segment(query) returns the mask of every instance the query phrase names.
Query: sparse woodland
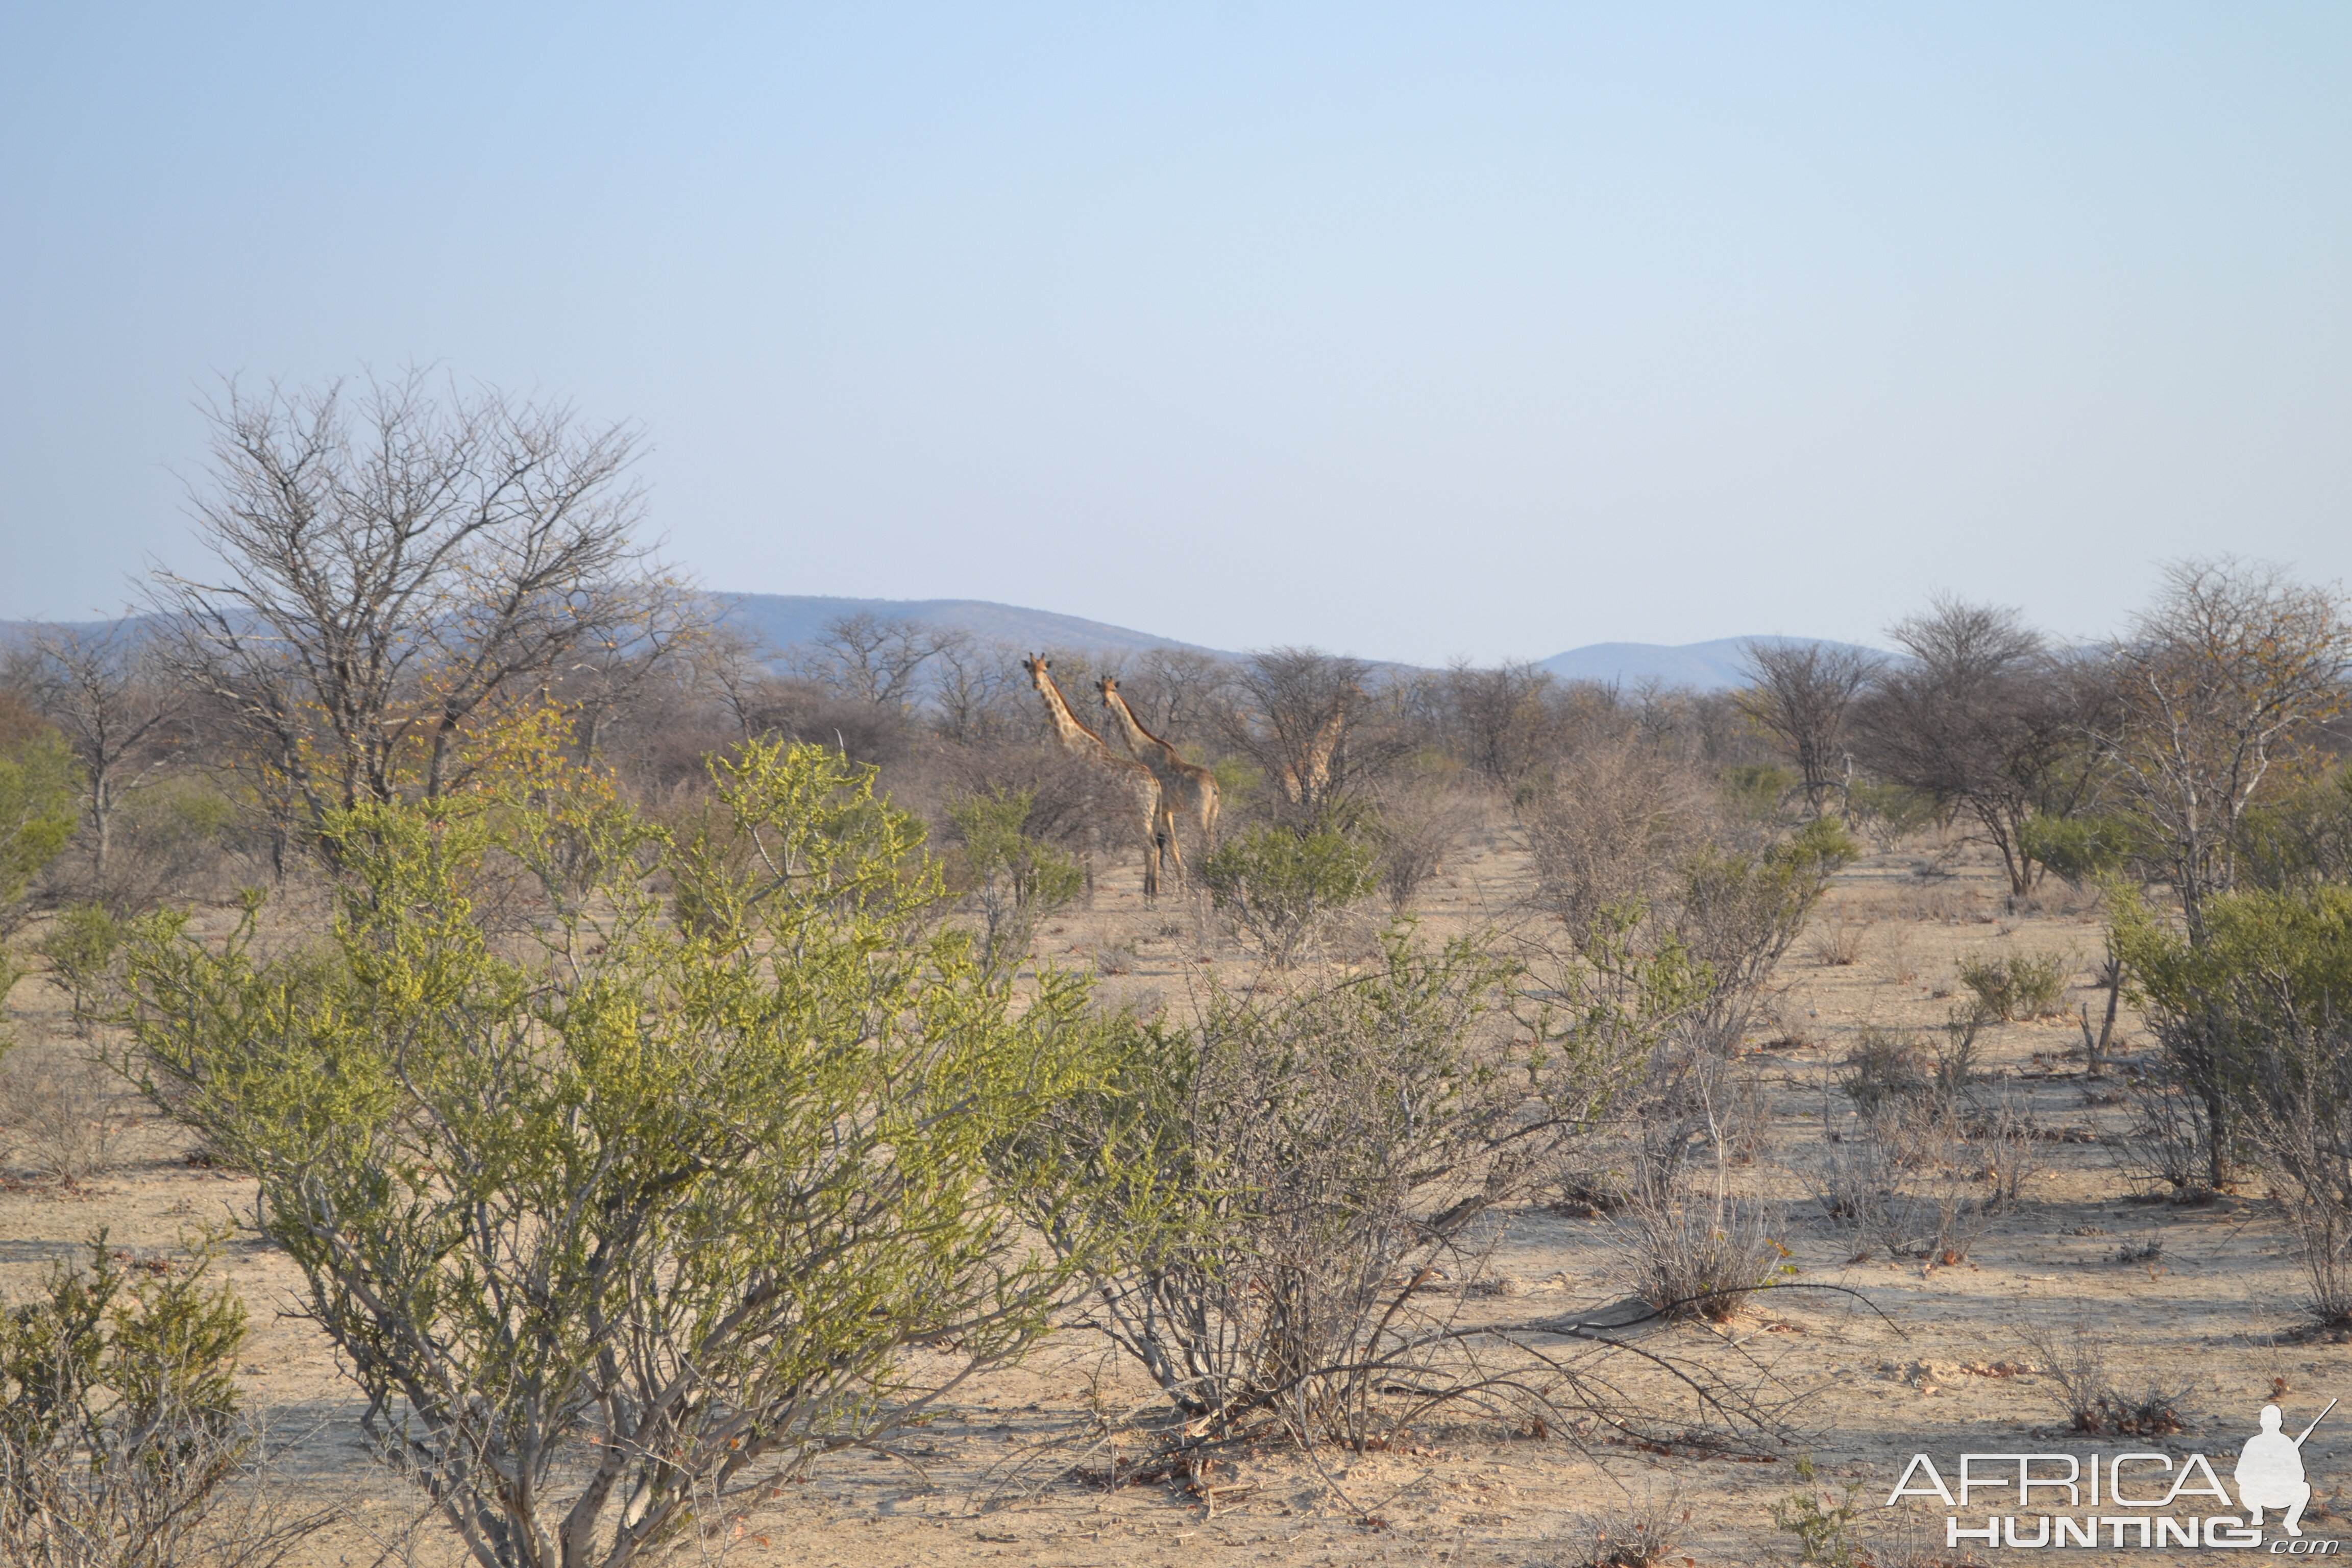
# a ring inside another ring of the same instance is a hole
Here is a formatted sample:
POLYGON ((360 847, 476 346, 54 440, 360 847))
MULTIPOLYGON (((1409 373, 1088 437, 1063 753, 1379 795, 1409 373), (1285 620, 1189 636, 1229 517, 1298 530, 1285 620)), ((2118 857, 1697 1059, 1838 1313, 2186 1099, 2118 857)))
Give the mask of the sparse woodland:
POLYGON ((1413 670, 1294 647, 1244 657, 1005 647, 941 626, 855 616, 805 647, 761 647, 649 552, 629 429, 418 378, 223 395, 186 568, 109 626, 32 628, 0 667, 0 1560, 63 1567, 344 1562, 614 1568, 641 1560, 1145 1562, 1169 1547, 1277 1561, 1930 1563, 1938 1552, 1846 1508, 1935 1425, 2137 1440, 2219 1432, 2352 1363, 2352 627, 2339 590, 2231 559, 2182 563, 2112 644, 2064 645, 1997 606, 1937 600, 1888 627, 1889 654, 1760 642, 1737 693, 1568 685, 1530 666, 1413 670))

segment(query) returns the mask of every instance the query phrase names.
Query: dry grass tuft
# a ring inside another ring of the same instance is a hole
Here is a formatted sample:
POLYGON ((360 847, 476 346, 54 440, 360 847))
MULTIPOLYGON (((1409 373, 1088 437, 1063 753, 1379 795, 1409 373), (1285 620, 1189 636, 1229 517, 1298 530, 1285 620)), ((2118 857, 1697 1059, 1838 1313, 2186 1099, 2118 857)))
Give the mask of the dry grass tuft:
POLYGON ((1557 1550, 1537 1561, 1543 1568, 1662 1568, 1673 1562, 1690 1563, 1676 1550, 1695 1511, 1671 1491, 1661 1497, 1628 1500, 1615 1509, 1579 1515, 1557 1550))

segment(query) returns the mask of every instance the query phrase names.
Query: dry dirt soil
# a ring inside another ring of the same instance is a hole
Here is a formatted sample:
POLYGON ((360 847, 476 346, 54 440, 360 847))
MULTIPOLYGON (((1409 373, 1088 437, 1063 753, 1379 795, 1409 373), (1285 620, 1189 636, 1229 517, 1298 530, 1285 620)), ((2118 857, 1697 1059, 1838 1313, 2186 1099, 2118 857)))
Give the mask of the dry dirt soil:
MULTIPOLYGON (((1939 1505, 1880 1506, 1910 1455, 2045 1451, 2208 1452, 2225 1479, 2263 1402, 2277 1396, 2294 1429, 2352 1383, 2352 1347, 2296 1336, 2299 1278, 2287 1235, 2256 1193, 2194 1209, 2137 1202, 2106 1146, 2124 1113, 2083 1070, 2078 1030, 2068 1019, 1992 1028, 1984 1056, 2056 1134, 2019 1211, 2000 1219, 1957 1267, 1850 1260, 1851 1247, 1822 1219, 1800 1173, 1820 1142, 1824 1079, 1864 1026, 1940 1025, 1956 1004, 1955 959, 2005 951, 2068 953, 2084 999, 2101 940, 2096 909, 2059 890, 2029 912, 2010 912, 1996 869, 1964 854, 1932 864, 1913 853, 1872 857, 1845 872, 1777 977, 1769 1018, 1748 1046, 1771 1096, 1770 1144, 1736 1180, 1790 1205, 1785 1238, 1803 1282, 1848 1286, 1864 1298, 1777 1292, 1727 1325, 1665 1330, 1682 1352, 1768 1356, 1776 1373, 1811 1391, 1794 1438, 1769 1461, 1654 1453, 1570 1432, 1532 1438, 1498 1425, 1432 1427, 1403 1451, 1310 1460, 1284 1451, 1246 1454, 1215 1476, 1213 1498, 1157 1482, 1109 1491, 1046 1479, 1096 1408, 1143 1404, 1148 1391, 1088 1333, 1070 1330, 975 1387, 898 1462, 855 1453, 824 1463, 739 1539, 704 1548, 740 1564, 1580 1563, 1591 1555, 1579 1517, 1672 1498, 1684 1557, 1705 1565, 1794 1561, 1793 1538, 1775 1529, 1770 1507, 1798 1489, 1796 1460, 1808 1455, 1827 1487, 1856 1486, 1864 1531, 1899 1560, 1905 1527, 1934 1549, 1911 1561, 1946 1560, 1939 1505), (2080 1318, 2093 1324, 2123 1383, 2160 1382, 2179 1392, 2188 1431, 2121 1444, 2066 1440, 2048 1375, 2012 1370, 2033 1360, 2018 1330, 2080 1318)), ((454 1563, 447 1538, 357 1443, 358 1406, 326 1341, 299 1315, 298 1279, 284 1258, 244 1231, 221 1265, 254 1310, 244 1385, 287 1442, 278 1485, 343 1510, 307 1549, 311 1563, 454 1563)), ((99 1228, 132 1258, 168 1256, 197 1228, 249 1219, 254 1191, 246 1180, 190 1165, 173 1131, 151 1121, 130 1134, 112 1172, 79 1192, 44 1184, 15 1155, 0 1202, 0 1291, 17 1293, 99 1228)), ((1124 884, 1055 923, 1042 940, 1054 958, 1102 961, 1108 992, 1141 1002, 1181 995, 1208 964, 1235 972, 1247 963, 1172 900, 1151 910, 1124 884)), ((1532 1209, 1510 1218, 1479 1310, 1559 1313, 1611 1300, 1609 1222, 1532 1209)), ((1446 870, 1419 911, 1433 931, 1509 919, 1525 893, 1525 858, 1506 828, 1483 833, 1446 870)), ((2352 1482, 2352 1413, 2322 1426, 2304 1450, 2319 1499, 2305 1524, 2314 1540, 2352 1531, 2328 1507, 2352 1482)), ((23 1067, 75 1048, 55 989, 35 976, 12 994, 23 1067)), ((2072 1550, 2069 1560, 2169 1562, 2207 1552, 2072 1550)))

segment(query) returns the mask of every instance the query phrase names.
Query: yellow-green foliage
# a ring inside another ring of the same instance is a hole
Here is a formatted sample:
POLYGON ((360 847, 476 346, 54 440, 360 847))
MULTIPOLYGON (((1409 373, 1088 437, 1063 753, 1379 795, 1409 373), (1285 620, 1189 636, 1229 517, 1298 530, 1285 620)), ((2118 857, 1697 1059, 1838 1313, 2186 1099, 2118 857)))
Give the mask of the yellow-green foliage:
POLYGON ((1724 797, 1736 815, 1753 821, 1769 822, 1780 818, 1800 782, 1795 773, 1776 764, 1737 764, 1725 769, 1720 778, 1724 797))
POLYGON ((2004 1021, 2029 1020, 2064 1015, 2064 995, 2068 976, 2076 965, 2071 955, 2013 953, 1978 958, 1963 956, 1955 962, 1958 977, 1974 995, 1982 1016, 2004 1021))
POLYGON ((2080 889, 2120 870, 2139 848, 2139 836, 2131 820, 2124 816, 2094 815, 2071 816, 2039 816, 2028 818, 2018 826, 2018 852, 2080 889))
POLYGON ((944 889, 914 818, 874 795, 872 773, 821 748, 752 743, 711 768, 719 808, 695 833, 677 837, 604 799, 368 806, 329 820, 341 881, 332 953, 297 964, 263 959, 247 928, 223 948, 162 920, 133 940, 128 973, 153 1094, 260 1182, 262 1223, 306 1273, 312 1309, 373 1398, 405 1402, 408 1453, 480 1562, 549 1568, 618 1531, 610 1565, 664 1538, 774 1467, 889 1429, 919 1409, 930 1386, 907 1371, 911 1345, 950 1346, 959 1364, 1010 1355, 1038 1331, 1086 1257, 1038 1251, 1015 1215, 1057 1205, 989 1177, 990 1155, 1105 1071, 1110 1035, 1088 1020, 1081 981, 1047 974, 1017 1008, 958 933, 935 923, 944 889), (475 915, 467 889, 502 861, 525 869, 546 900, 528 940, 495 936, 475 915))
POLYGON ((69 993, 73 1019, 83 1028, 100 1016, 105 1005, 114 963, 126 927, 100 904, 84 903, 61 910, 37 944, 38 952, 50 962, 52 980, 69 993))
POLYGON ((2238 1026, 2286 1028, 2316 1020, 2352 1017, 2352 886, 2325 885, 2294 890, 2240 892, 2211 900, 2203 907, 2200 940, 2159 922, 2138 899, 2116 899, 2116 943, 2137 988, 2152 1009, 2168 1017, 2185 1017, 2223 1005, 2238 1026))
POLYGON ((1264 772, 1245 758, 1234 753, 1227 753, 1208 763, 1216 779, 1222 799, 1229 808, 1252 799, 1265 783, 1264 772))
POLYGON ((1695 961, 1706 967, 1716 997, 1709 1009, 1722 1027, 1732 1028, 1800 932, 1838 871, 1861 855, 1860 847, 1837 819, 1824 816, 1752 856, 1706 846, 1681 867, 1680 906, 1674 918, 1675 932, 1695 961))
POLYGON ((101 1233, 92 1240, 87 1270, 57 1265, 37 1292, 0 1309, 0 1469, 12 1484, 0 1489, 0 1516, 44 1504, 35 1479, 78 1468, 87 1475, 120 1461, 220 1466, 220 1474, 176 1478, 183 1487, 202 1483, 191 1505, 225 1477, 236 1447, 205 1440, 221 1434, 237 1409, 236 1357, 247 1332, 245 1308, 227 1286, 208 1287, 205 1278, 209 1256, 133 1284, 120 1267, 101 1233))
POLYGON ((2352 879, 2352 766, 2339 765, 2330 773, 2295 784, 2252 807, 2240 821, 2236 858, 2242 877, 2255 886, 2275 889, 2352 879))
POLYGON ((1800 1456, 1795 1469, 1801 1489, 1769 1505, 1776 1530, 1797 1538, 1798 1563, 1822 1568, 1851 1568, 1865 1560, 1853 1528, 1863 1510, 1859 1501, 1860 1485, 1853 1482, 1834 1492, 1821 1483, 1810 1456, 1800 1456))
POLYGON ((22 896, 28 882, 65 848, 74 832, 80 772, 65 741, 53 731, 46 731, 0 751, 0 921, 22 896))

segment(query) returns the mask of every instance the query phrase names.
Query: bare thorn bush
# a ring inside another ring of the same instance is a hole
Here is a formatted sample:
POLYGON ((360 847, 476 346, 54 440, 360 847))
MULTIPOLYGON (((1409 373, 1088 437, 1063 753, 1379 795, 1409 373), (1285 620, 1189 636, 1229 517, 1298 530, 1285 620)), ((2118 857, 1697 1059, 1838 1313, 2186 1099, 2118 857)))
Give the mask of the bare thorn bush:
POLYGON ((1825 967, 1845 967, 1858 964, 1863 957, 1864 933, 1868 929, 1868 922, 1856 920, 1850 911, 1841 910, 1816 932, 1811 944, 1812 953, 1817 963, 1825 967))
POLYGON ((58 1055, 37 1064, 19 1055, 0 1076, 0 1128, 9 1144, 41 1176, 65 1186, 80 1186, 113 1169, 120 1142, 131 1125, 128 1099, 112 1072, 83 1058, 58 1055))
POLYGON ((2014 1210, 2021 1201, 2026 1185, 2046 1170, 2042 1129, 2028 1093, 2004 1086, 1979 1097, 1969 1119, 1967 1135, 1978 1178, 1983 1184, 1982 1205, 1990 1212, 2014 1210))
POLYGON ((1883 928, 1880 936, 1880 945, 1887 973, 1897 984, 1909 984, 1916 982, 1918 975, 1917 963, 1911 951, 1912 932, 1907 924, 1890 922, 1883 928))
POLYGON ((1556 769, 1551 789, 1525 805, 1523 816, 1541 905, 1575 934, 1591 928, 1605 910, 1647 900, 1665 887, 1676 864, 1707 839, 1718 813, 1706 782, 1694 768, 1654 752, 1630 737, 1584 747, 1556 769))
POLYGON ((1958 1019, 1939 1046, 1931 1047, 1917 1037, 1869 1029, 1832 1081, 1854 1110, 1843 1119, 1824 1101, 1824 1146, 1808 1178, 1824 1217, 1849 1235, 1857 1259, 1878 1251, 1925 1258, 1930 1268, 1962 1262, 1997 1213, 2041 1167, 2029 1107, 2009 1097, 1988 1100, 1979 1090, 1973 1066, 1974 1024, 1958 1019))
POLYGON ((2206 1105, 2167 1073, 2141 1075, 2125 1091, 2129 1116, 2125 1131, 2108 1145, 2116 1166, 2139 1195, 2187 1205, 2211 1198, 2212 1134, 2206 1105))
MULTIPOLYGON (((1663 1405, 1631 1400, 1611 1381, 1628 1348, 1603 1328, 1548 1315, 1515 1324, 1463 1321, 1461 1310, 1514 1206, 1559 1177, 1570 1147, 1596 1137, 1606 1104, 1655 1047, 1678 978, 1652 967, 1626 997, 1568 973, 1531 985, 1527 972, 1465 940, 1433 951, 1402 931, 1390 936, 1384 964, 1349 975, 1207 993, 1192 1022, 1141 1025, 1124 1073, 1027 1157, 1113 1178, 1106 1208, 1063 1207, 1040 1216, 1041 1232, 1058 1238, 1157 1208, 1165 1223, 1124 1243, 1116 1265, 1093 1274, 1097 1327, 1158 1386, 1172 1406, 1150 1439, 1170 1454, 1258 1438, 1364 1449, 1441 1411, 1556 1431, 1572 1412, 1627 1431, 1716 1430, 1724 1441, 1750 1440, 1780 1420, 1769 1373, 1727 1371, 1668 1352, 1676 1393, 1663 1405), (1148 1187, 1144 1151, 1175 1156, 1148 1187)), ((1708 1258, 1698 1297, 1719 1281, 1749 1289, 1764 1280, 1758 1215, 1736 1204, 1720 1217, 1691 1212, 1692 1241, 1708 1258), (1727 1228, 1737 1247, 1709 1242, 1706 1227, 1727 1228)))
POLYGON ((1680 1556, 1679 1546, 1696 1511, 1674 1490, 1661 1495, 1628 1500, 1616 1508, 1579 1514, 1566 1537, 1550 1554, 1538 1560, 1538 1568, 1665 1568, 1680 1556))
POLYGON ((1688 1182, 1638 1190, 1616 1220, 1612 1238, 1618 1253, 1618 1277, 1627 1290, 1669 1318, 1727 1321, 1738 1315, 1749 1293, 1783 1274, 1790 1252, 1776 1237, 1785 1227, 1785 1215, 1777 1205, 1717 1190, 1699 1193, 1688 1182))
POLYGON ((2065 1324, 2023 1326, 2017 1331, 2049 1381, 2042 1385, 2051 1401, 2065 1414, 2073 1431, 2091 1436, 2158 1436, 2184 1430, 2186 1422, 2179 1406, 2188 1390, 2152 1381, 2136 1394, 2126 1394, 2112 1381, 2105 1354, 2105 1334, 2079 1313, 2065 1324))
POLYGON ((1383 789, 1379 796, 1377 817, 1371 836, 1378 853, 1376 873, 1380 890, 1392 913, 1402 916, 1431 880, 1439 875, 1463 837, 1477 820, 1477 807, 1443 777, 1412 779, 1383 789))

